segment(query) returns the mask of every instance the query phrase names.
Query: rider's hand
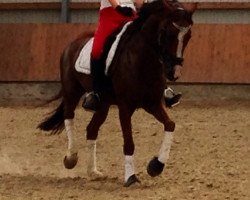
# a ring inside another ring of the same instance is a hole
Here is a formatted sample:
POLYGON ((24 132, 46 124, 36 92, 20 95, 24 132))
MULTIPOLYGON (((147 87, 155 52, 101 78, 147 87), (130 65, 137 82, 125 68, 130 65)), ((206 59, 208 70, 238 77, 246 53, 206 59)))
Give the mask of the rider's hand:
POLYGON ((125 6, 123 7, 119 5, 115 8, 117 12, 124 16, 129 17, 133 15, 133 9, 130 7, 125 6))

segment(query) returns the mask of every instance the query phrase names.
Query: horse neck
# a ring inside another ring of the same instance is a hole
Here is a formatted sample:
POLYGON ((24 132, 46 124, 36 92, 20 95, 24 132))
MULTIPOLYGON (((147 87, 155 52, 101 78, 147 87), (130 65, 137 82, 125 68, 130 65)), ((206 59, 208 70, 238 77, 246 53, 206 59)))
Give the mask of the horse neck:
POLYGON ((155 16, 150 16, 143 26, 139 34, 143 35, 142 36, 141 38, 147 43, 154 47, 152 48, 157 48, 158 42, 158 30, 157 32, 161 19, 159 17, 155 16))
POLYGON ((162 22, 162 16, 160 12, 159 14, 153 15, 148 18, 143 25, 138 33, 138 37, 136 37, 134 41, 139 46, 134 48, 139 48, 138 52, 140 52, 142 57, 150 63, 148 65, 146 61, 143 65, 138 66, 138 72, 146 75, 143 77, 146 79, 148 83, 151 82, 151 83, 162 78, 163 69, 162 65, 159 60, 158 51, 158 30, 161 20, 162 22), (149 56, 146 59, 145 56, 149 56))
POLYGON ((117 64, 111 66, 110 71, 110 75, 113 76, 118 71, 119 75, 121 70, 128 71, 132 73, 139 73, 151 72, 147 73, 146 77, 151 80, 155 79, 159 79, 159 77, 162 73, 162 66, 159 61, 158 52, 158 35, 157 31, 161 20, 159 16, 149 16, 142 26, 138 26, 138 23, 133 23, 121 38, 119 47, 114 58, 113 63, 118 63, 119 68, 115 67, 117 64), (135 60, 140 60, 138 62, 145 62, 142 60, 148 60, 151 63, 155 63, 148 65, 146 62, 141 65, 137 65, 135 71, 135 66, 132 66, 130 62, 129 62, 132 57, 134 61, 135 60), (134 56, 134 52, 137 52, 138 55, 134 56), (133 51, 129 48, 133 45, 133 51), (146 59, 145 56, 149 56, 146 59))

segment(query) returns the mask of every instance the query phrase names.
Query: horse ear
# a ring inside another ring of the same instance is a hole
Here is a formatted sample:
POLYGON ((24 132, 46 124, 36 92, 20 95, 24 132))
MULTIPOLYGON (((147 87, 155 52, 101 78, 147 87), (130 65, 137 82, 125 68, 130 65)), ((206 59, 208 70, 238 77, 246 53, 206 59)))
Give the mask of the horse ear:
POLYGON ((196 9, 197 9, 198 3, 184 3, 182 4, 184 9, 192 14, 193 14, 196 9))

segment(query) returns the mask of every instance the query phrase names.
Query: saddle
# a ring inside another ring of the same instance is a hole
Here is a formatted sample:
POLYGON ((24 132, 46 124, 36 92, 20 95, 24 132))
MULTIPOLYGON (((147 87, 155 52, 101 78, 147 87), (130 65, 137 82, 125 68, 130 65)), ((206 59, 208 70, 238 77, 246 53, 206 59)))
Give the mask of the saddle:
MULTIPOLYGON (((106 66, 105 69, 105 75, 109 75, 108 74, 109 67, 111 64, 121 37, 126 30, 130 23, 132 23, 133 22, 129 22, 124 25, 124 26, 120 28, 116 31, 110 36, 108 38, 106 43, 105 44, 103 53, 102 58, 104 61, 106 66)), ((93 38, 91 38, 82 49, 75 63, 75 67, 76 71, 82 73, 86 74, 90 74, 90 58, 93 42, 93 38)))

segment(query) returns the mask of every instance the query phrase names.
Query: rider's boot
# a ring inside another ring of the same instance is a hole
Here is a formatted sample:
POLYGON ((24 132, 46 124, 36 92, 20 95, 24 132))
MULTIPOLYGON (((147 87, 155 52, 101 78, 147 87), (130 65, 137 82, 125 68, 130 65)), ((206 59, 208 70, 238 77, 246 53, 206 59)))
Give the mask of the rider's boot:
POLYGON ((102 61, 99 59, 91 59, 91 72, 93 83, 93 91, 86 94, 82 105, 83 108, 90 111, 94 111, 94 112, 98 110, 100 106, 100 96, 102 85, 102 81, 104 74, 102 67, 102 61))

